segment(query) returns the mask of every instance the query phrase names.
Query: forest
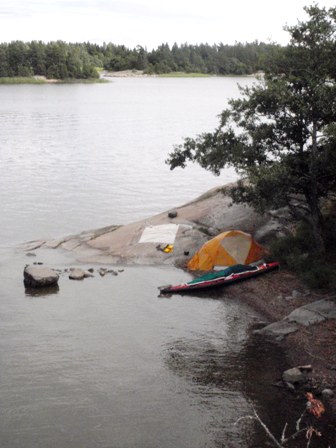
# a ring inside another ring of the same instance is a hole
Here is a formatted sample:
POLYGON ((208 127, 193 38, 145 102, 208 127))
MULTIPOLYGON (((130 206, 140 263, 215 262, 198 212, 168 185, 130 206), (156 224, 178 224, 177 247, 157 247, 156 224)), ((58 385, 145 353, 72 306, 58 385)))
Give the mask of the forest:
POLYGON ((0 77, 21 77, 44 76, 49 79, 65 80, 70 79, 93 79, 99 77, 99 70, 103 69, 108 71, 141 70, 148 74, 164 74, 178 72, 214 75, 245 75, 263 71, 271 54, 281 51, 282 47, 276 44, 268 44, 256 41, 252 43, 235 43, 234 45, 218 44, 211 45, 207 44, 192 45, 187 43, 179 45, 175 43, 171 48, 168 44, 163 44, 150 52, 141 46, 131 49, 124 46, 111 43, 100 45, 92 43, 68 43, 60 40, 46 43, 39 41, 26 42, 20 41, 13 41, 9 43, 0 43, 0 77))

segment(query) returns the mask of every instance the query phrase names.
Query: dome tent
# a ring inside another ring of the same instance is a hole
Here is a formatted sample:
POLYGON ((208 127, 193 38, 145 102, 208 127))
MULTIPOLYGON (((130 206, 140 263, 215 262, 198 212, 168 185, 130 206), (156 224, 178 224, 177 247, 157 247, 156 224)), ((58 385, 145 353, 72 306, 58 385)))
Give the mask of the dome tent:
POLYGON ((203 244, 199 251, 194 255, 188 263, 188 268, 192 270, 212 270, 216 266, 231 266, 237 264, 248 264, 260 260, 265 254, 265 250, 253 239, 251 235, 238 230, 230 230, 220 234, 203 244))

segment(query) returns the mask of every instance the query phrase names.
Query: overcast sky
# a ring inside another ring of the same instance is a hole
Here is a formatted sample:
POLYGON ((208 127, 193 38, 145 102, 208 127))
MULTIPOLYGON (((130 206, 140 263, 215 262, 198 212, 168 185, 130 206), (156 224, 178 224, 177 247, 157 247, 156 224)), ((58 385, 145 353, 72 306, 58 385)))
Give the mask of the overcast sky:
MULTIPOLYGON (((287 24, 292 25, 305 18, 303 6, 312 4, 313 0, 164 0, 0 0, 0 42, 40 40, 47 42, 60 39, 69 42, 80 42, 87 41, 99 43, 108 42, 125 45, 132 48, 139 45, 152 49, 163 43, 188 43, 192 44, 207 43, 211 44, 218 43, 251 42, 255 40, 276 42, 284 44, 288 42, 288 33, 283 31, 283 26, 287 24)), ((321 0, 318 6, 335 7, 335 0, 321 0)))

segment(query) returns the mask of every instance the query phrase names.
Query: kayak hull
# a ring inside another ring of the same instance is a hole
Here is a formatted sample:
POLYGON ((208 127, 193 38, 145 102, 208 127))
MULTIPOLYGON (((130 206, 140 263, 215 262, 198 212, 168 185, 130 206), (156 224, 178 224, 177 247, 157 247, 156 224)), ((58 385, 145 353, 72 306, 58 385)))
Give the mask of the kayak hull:
POLYGON ((274 270, 279 269, 280 264, 276 262, 271 263, 265 263, 253 270, 240 273, 222 276, 217 276, 217 278, 208 280, 203 280, 203 276, 196 279, 191 282, 178 285, 172 285, 164 286, 159 288, 161 293, 165 294, 180 293, 191 293, 191 292, 221 287, 238 282, 261 275, 274 270))

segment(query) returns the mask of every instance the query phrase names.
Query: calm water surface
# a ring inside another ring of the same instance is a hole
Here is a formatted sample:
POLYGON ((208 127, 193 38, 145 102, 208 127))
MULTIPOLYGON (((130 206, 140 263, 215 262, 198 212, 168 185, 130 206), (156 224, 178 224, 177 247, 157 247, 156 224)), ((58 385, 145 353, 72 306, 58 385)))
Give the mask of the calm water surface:
POLYGON ((194 199, 208 189, 236 179, 235 171, 227 170, 218 178, 196 166, 170 171, 165 161, 169 152, 186 137, 213 130, 218 123, 217 115, 225 108, 228 98, 238 96, 237 83, 252 84, 254 78, 206 78, 202 79, 118 78, 109 84, 75 85, 34 85, 0 86, 0 196, 2 208, 2 233, 0 242, 10 242, 38 238, 42 236, 53 237, 112 224, 123 224, 161 212, 194 199))
MULTIPOLYGON (((27 258, 17 254, 0 266, 2 275, 0 301, 1 335, 0 342, 1 364, 0 388, 1 400, 0 440, 2 448, 79 448, 105 447, 168 448, 268 447, 263 433, 249 421, 235 427, 238 418, 249 413, 253 403, 271 428, 279 432, 286 418, 281 419, 281 394, 271 384, 281 371, 281 354, 271 345, 247 337, 247 328, 258 316, 238 300, 203 297, 158 297, 157 286, 165 283, 188 280, 188 274, 172 268, 125 267, 118 275, 95 276, 82 282, 70 281, 65 273, 61 276, 58 290, 36 294, 24 290, 22 283, 22 267, 27 258)), ((37 259, 48 265, 63 269, 68 266, 66 260, 58 260, 54 253, 42 252, 37 259)))
MULTIPOLYGON (((281 396, 270 385, 280 374, 283 361, 281 354, 266 342, 247 337, 247 328, 258 316, 238 300, 203 297, 185 297, 159 298, 156 290, 159 285, 184 281, 190 278, 187 273, 172 268, 146 267, 127 267, 117 276, 94 277, 83 282, 72 282, 62 273, 58 290, 34 294, 23 289, 22 274, 24 264, 39 261, 62 270, 71 266, 72 261, 55 252, 42 251, 36 259, 30 259, 15 249, 15 244, 34 238, 60 236, 106 225, 133 221, 191 200, 209 188, 233 180, 236 174, 228 169, 218 179, 196 167, 170 172, 164 161, 173 144, 181 142, 182 137, 213 129, 217 122, 216 115, 224 108, 228 98, 238 95, 235 78, 194 79, 116 79, 111 84, 90 85, 0 86, 0 196, 1 200, 0 265, 1 274, 0 305, 1 332, 0 343, 1 368, 0 383, 1 404, 0 439, 2 448, 108 448, 214 448, 267 446, 263 434, 250 423, 236 427, 234 421, 249 412, 252 402, 273 429, 281 431, 281 396), (271 417, 276 408, 276 419, 271 417)), ((239 78, 240 83, 252 83, 251 78, 239 78)))

